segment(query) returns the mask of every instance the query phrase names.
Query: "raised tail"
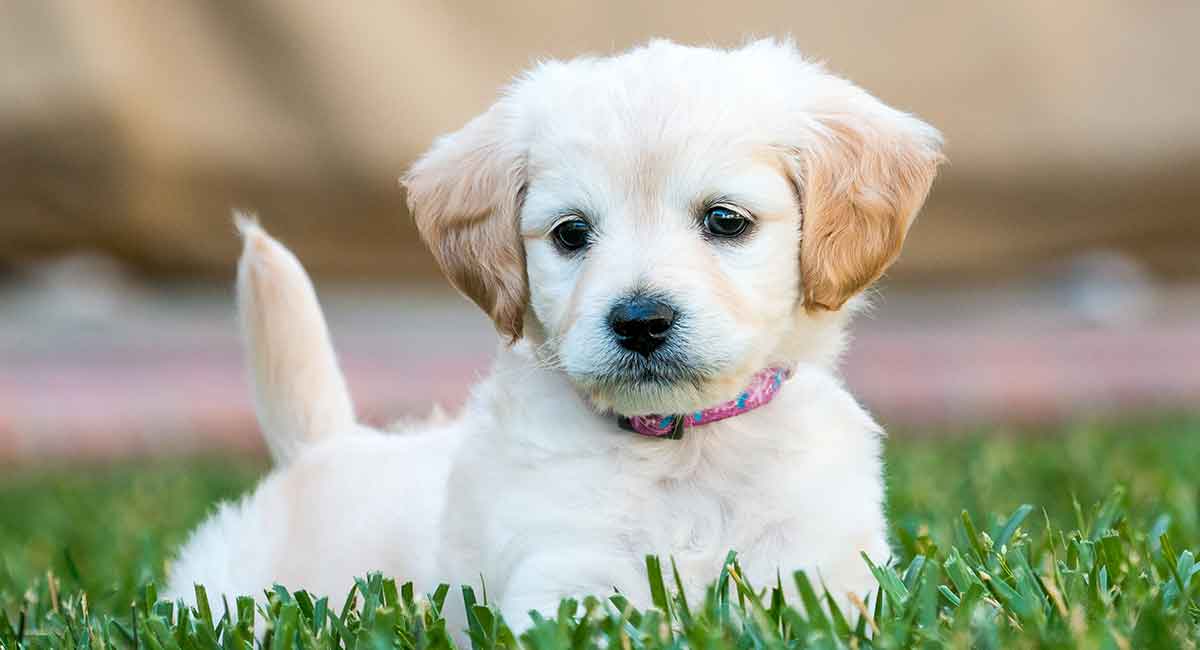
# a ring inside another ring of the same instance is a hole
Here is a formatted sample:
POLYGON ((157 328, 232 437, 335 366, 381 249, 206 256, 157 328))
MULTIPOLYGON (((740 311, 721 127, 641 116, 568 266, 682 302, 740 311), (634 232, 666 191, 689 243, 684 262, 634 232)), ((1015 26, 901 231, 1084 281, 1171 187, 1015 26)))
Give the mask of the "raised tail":
POLYGON ((251 372, 258 420, 272 456, 277 464, 284 464, 302 448, 317 441, 358 430, 353 404, 334 352, 327 327, 311 281, 295 256, 285 247, 266 233, 252 217, 235 213, 236 224, 245 242, 238 269, 237 288, 238 308, 246 355, 251 372))

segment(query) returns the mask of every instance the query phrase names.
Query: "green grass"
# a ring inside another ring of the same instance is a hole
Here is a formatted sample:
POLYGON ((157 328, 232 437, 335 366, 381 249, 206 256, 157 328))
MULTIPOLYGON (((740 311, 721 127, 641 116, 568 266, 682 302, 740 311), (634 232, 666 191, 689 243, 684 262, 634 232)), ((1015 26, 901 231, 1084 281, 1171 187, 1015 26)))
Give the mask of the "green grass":
POLYGON ((799 585, 800 602, 783 602, 774 585, 745 585, 734 557, 702 602, 684 602, 675 586, 669 558, 647 559, 654 605, 640 611, 611 593, 562 605, 558 612, 543 612, 532 631, 517 641, 482 594, 443 590, 428 596, 410 593, 401 576, 365 576, 351 592, 327 600, 277 587, 264 609, 244 599, 185 612, 157 599, 153 584, 161 581, 170 553, 217 499, 233 497, 248 488, 264 469, 260 461, 155 461, 115 467, 0 469, 0 647, 60 647, 241 648, 253 643, 254 619, 269 621, 265 647, 441 647, 451 642, 438 612, 447 598, 468 598, 474 646, 488 647, 755 648, 814 647, 1196 647, 1200 642, 1200 566, 1193 561, 1200 544, 1200 419, 1179 418, 1121 424, 1080 425, 1053 432, 981 430, 951 438, 896 436, 888 445, 889 502, 898 556, 896 567, 877 568, 883 589, 860 608, 844 611, 820 607, 820 587, 802 575, 779 578, 799 585))

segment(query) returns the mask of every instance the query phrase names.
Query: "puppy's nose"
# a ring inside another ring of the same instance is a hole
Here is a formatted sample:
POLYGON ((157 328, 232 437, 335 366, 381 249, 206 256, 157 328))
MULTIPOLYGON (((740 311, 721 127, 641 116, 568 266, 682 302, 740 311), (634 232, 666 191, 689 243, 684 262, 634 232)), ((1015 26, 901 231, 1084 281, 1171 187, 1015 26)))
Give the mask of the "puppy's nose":
POLYGON ((645 296, 635 295, 616 304, 612 309, 609 316, 609 323, 618 343, 623 347, 647 357, 665 341, 676 318, 676 311, 661 300, 645 296))

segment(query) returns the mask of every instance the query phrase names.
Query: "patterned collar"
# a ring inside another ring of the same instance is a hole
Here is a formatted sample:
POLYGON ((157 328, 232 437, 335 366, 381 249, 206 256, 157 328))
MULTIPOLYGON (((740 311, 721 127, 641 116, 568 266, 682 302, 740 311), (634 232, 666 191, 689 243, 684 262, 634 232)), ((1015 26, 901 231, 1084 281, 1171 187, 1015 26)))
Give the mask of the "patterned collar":
POLYGON ((618 427, 644 436, 679 440, 683 437, 684 429, 711 423, 733 417, 752 410, 769 403, 780 390, 784 382, 791 374, 791 370, 780 368, 767 368, 757 373, 752 379, 748 387, 735 399, 716 406, 686 414, 662 415, 618 416, 618 427))

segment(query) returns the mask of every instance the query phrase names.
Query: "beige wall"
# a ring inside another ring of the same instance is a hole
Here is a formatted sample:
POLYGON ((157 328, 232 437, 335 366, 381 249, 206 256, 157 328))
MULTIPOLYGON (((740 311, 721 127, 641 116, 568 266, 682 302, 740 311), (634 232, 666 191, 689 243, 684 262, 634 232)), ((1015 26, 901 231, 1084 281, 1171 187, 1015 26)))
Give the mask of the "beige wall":
POLYGON ((0 260, 11 265, 64 251, 99 248, 154 273, 226 275, 234 252, 227 208, 234 205, 256 208, 317 272, 358 277, 430 277, 429 259, 416 243, 394 178, 437 134, 457 127, 488 104, 500 85, 535 58, 611 52, 656 36, 701 43, 736 44, 749 35, 792 35, 805 51, 884 98, 927 119, 946 132, 950 160, 893 276, 899 280, 938 280, 1016 272, 1074 252, 1100 247, 1129 251, 1166 278, 1200 277, 1200 71, 1200 3, 896 2, 328 2, 312 1, 105 3, 30 0, 0 4, 0 260))

